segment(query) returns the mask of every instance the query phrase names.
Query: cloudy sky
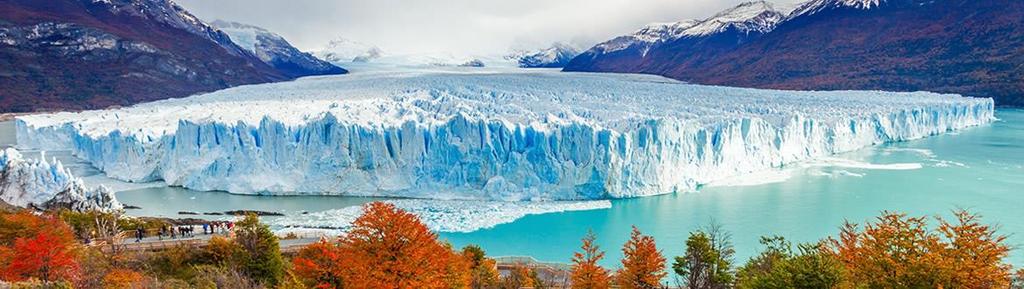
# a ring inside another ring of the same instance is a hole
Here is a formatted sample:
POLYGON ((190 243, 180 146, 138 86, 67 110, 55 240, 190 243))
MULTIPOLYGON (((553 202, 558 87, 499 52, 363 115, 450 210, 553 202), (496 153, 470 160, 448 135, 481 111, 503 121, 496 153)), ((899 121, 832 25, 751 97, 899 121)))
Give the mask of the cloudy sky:
MULTIPOLYGON (((672 22, 684 19, 705 18, 737 4, 742 0, 176 0, 180 4, 207 21, 222 19, 258 25, 282 35, 299 48, 305 50, 316 50, 333 38, 342 37, 379 46, 386 51, 397 54, 443 52, 462 54, 491 54, 502 53, 512 48, 537 48, 558 41, 588 45, 631 32, 648 23, 657 22, 672 22)), ((779 5, 789 5, 799 0, 778 0, 779 5)))

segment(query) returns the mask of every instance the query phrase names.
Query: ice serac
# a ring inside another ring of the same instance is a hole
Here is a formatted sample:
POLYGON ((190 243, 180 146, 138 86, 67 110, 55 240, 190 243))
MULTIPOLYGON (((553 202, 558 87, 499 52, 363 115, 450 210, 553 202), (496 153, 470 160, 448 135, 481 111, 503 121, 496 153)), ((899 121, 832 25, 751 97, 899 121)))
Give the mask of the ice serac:
POLYGON ((105 211, 121 209, 122 205, 117 201, 112 191, 103 186, 99 186, 93 189, 87 188, 80 179, 73 176, 69 169, 65 168, 60 161, 46 162, 44 153, 38 160, 24 158, 17 149, 10 148, 0 151, 0 199, 9 204, 20 207, 51 208, 63 208, 75 210, 101 210, 105 211))
POLYGON ((246 194, 323 194, 458 199, 527 200, 565 200, 622 198, 694 190, 699 184, 877 144, 915 139, 990 122, 995 118, 992 99, 928 93, 897 93, 870 91, 806 92, 747 89, 691 85, 656 76, 547 72, 495 73, 467 69, 454 72, 415 71, 303 79, 293 82, 239 87, 194 97, 149 103, 120 109, 19 117, 16 123, 20 146, 69 148, 113 178, 131 181, 159 180, 197 190, 218 190, 246 194))

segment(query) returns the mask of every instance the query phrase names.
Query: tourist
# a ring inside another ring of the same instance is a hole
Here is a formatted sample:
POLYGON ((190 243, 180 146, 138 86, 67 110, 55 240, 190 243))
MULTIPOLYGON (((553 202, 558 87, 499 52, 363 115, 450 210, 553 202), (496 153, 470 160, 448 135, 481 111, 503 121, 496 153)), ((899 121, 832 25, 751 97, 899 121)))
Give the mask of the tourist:
POLYGON ((142 226, 139 226, 136 231, 136 241, 134 242, 139 243, 143 239, 144 235, 144 230, 142 226))

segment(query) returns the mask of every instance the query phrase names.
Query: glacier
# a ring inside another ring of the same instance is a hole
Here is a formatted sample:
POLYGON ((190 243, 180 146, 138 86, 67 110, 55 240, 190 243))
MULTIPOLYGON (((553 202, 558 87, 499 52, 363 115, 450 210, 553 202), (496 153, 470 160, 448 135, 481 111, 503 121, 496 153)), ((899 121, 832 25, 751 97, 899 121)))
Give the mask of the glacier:
POLYGON ((40 159, 25 159, 19 151, 13 148, 0 150, 0 200, 12 205, 22 207, 31 207, 43 209, 62 208, 80 211, 89 210, 109 211, 122 209, 122 205, 117 200, 113 192, 105 186, 98 186, 94 188, 87 188, 81 179, 74 176, 69 169, 64 167, 62 162, 55 160, 51 162, 45 161, 45 153, 41 153, 40 159))
POLYGON ((39 149, 64 149, 89 162, 112 178, 133 182, 160 181, 195 190, 253 194, 313 194, 483 200, 585 200, 635 197, 696 190, 700 184, 879 144, 911 140, 995 121, 993 100, 924 92, 841 91, 813 92, 750 89, 694 85, 649 75, 572 73, 530 70, 436 68, 432 69, 365 72, 342 76, 312 77, 290 82, 243 86, 180 99, 165 100, 116 109, 21 116, 16 121, 18 146, 39 149))

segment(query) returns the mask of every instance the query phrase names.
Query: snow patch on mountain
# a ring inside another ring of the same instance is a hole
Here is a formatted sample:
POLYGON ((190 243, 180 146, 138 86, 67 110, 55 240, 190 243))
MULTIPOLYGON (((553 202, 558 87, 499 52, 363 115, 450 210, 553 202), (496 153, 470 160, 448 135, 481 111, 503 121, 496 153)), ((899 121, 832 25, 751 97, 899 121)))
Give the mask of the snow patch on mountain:
POLYGON ((525 50, 516 50, 504 58, 517 63, 519 67, 528 68, 558 68, 563 67, 577 55, 580 53, 579 49, 567 44, 557 42, 550 47, 543 49, 533 51, 525 50))
POLYGON ((9 204, 20 207, 51 208, 65 208, 75 210, 101 210, 106 211, 122 209, 122 205, 117 200, 112 191, 104 186, 100 186, 91 189, 86 187, 81 179, 72 175, 70 169, 64 167, 60 161, 55 160, 51 162, 45 161, 45 153, 41 155, 39 159, 24 159, 19 151, 13 148, 0 150, 0 199, 9 204))
POLYGON ((341 68, 299 50, 293 46, 283 37, 260 27, 234 22, 217 20, 210 23, 215 27, 228 34, 230 39, 265 63, 293 77, 313 75, 342 74, 347 72, 341 68))
POLYGON ((384 52, 378 47, 373 45, 344 38, 336 38, 319 50, 313 54, 321 59, 335 64, 342 65, 353 62, 369 62, 384 56, 384 52))
POLYGON ((217 190, 246 194, 310 194, 492 200, 573 200, 633 197, 694 190, 697 186, 720 179, 883 143, 910 140, 994 121, 993 100, 922 92, 902 93, 871 91, 809 92, 747 89, 691 85, 660 77, 641 75, 570 73, 544 71, 501 73, 475 68, 441 70, 411 70, 304 79, 291 82, 238 87, 182 99, 165 100, 118 109, 23 116, 16 121, 19 146, 68 148, 113 178, 137 182, 158 180, 196 190, 217 190))
POLYGON ((828 9, 845 8, 861 9, 866 10, 876 8, 882 5, 885 0, 810 0, 800 5, 793 11, 789 14, 788 18, 791 19, 801 16, 811 15, 828 9))

